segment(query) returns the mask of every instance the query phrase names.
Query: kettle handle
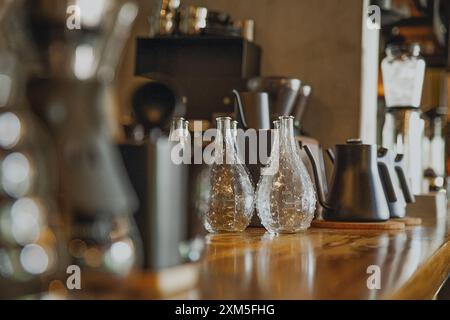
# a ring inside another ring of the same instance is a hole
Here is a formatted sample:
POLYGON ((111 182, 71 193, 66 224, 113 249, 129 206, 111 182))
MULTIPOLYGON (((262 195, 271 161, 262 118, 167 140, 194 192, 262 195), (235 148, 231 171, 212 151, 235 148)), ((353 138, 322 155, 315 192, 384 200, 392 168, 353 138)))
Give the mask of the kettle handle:
POLYGON ((322 185, 319 175, 318 166, 316 161, 309 147, 310 146, 300 144, 301 148, 305 148, 304 149, 310 161, 313 172, 319 202, 322 207, 329 210, 333 209, 326 203, 325 199, 324 192, 323 193, 324 188, 322 185))
MULTIPOLYGON (((386 193, 386 195, 388 202, 395 202, 397 201, 397 197, 395 192, 395 188, 392 181, 389 171, 388 166, 389 164, 386 159, 387 152, 380 156, 380 152, 379 151, 378 162, 378 169, 382 184, 386 193)), ((380 150, 383 151, 383 149, 380 150)))
POLYGON ((327 154, 332 164, 336 163, 335 162, 335 156, 334 152, 332 148, 328 148, 326 151, 327 154))
POLYGON ((404 164, 404 155, 402 154, 397 154, 396 158, 395 159, 395 165, 394 163, 396 173, 398 177, 402 191, 404 195, 405 201, 408 203, 413 203, 415 202, 415 198, 411 190, 410 186, 406 177, 403 164, 404 164))
POLYGON ((237 104, 240 115, 240 117, 242 121, 242 123, 245 129, 248 129, 247 120, 246 122, 245 116, 243 111, 243 107, 241 99, 238 91, 234 89, 233 88, 232 92, 235 98, 236 104, 237 104))

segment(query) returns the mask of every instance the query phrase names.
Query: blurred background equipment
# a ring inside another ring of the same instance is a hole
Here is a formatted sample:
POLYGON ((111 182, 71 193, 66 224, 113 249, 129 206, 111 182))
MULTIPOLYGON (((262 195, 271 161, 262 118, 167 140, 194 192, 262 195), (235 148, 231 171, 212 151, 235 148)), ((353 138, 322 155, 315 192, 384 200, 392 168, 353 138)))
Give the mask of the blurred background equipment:
POLYGON ((298 79, 282 77, 259 77, 250 79, 247 84, 249 90, 255 92, 267 92, 269 95, 270 105, 270 109, 272 120, 277 120, 279 116, 286 116, 291 115, 301 85, 301 81, 298 79))
POLYGON ((422 162, 422 157, 423 151, 422 144, 424 132, 424 122, 421 116, 420 106, 425 69, 425 61, 419 54, 421 49, 417 44, 413 44, 409 48, 405 48, 395 45, 388 46, 386 50, 387 55, 383 60, 381 64, 385 97, 387 110, 383 131, 383 146, 399 154, 404 154, 407 170, 407 174, 412 184, 413 193, 418 194, 422 193, 422 183, 423 179, 422 162))
POLYGON ((134 123, 142 125, 146 133, 149 133, 153 128, 158 128, 167 130, 170 126, 173 117, 184 115, 186 111, 185 98, 177 87, 169 81, 161 79, 157 80, 149 80, 136 89, 133 95, 132 100, 134 123))
POLYGON ((436 202, 433 207, 443 207, 436 203, 445 187, 445 178, 449 173, 445 171, 445 163, 450 157, 445 152, 444 131, 446 126, 448 110, 448 93, 450 58, 449 49, 450 5, 448 1, 435 0, 415 1, 403 0, 405 1, 372 1, 383 6, 380 51, 386 49, 386 54, 381 63, 382 77, 379 77, 379 129, 379 141, 382 145, 404 154, 407 174, 411 181, 413 193, 419 196, 415 205, 410 206, 413 211, 423 204, 436 202))
POLYGON ((179 140, 171 141, 168 134, 163 132, 160 126, 151 128, 147 137, 141 141, 134 141, 130 139, 119 145, 129 177, 138 197, 140 205, 136 215, 137 224, 142 238, 144 257, 143 268, 153 270, 179 265, 185 261, 180 251, 180 247, 184 242, 189 241, 188 191, 189 187, 188 181, 189 173, 189 164, 176 164, 171 160, 172 148, 179 140))
POLYGON ((200 119, 211 120, 214 113, 233 113, 233 106, 231 94, 232 89, 245 89, 246 79, 251 77, 258 76, 260 72, 260 60, 261 50, 257 45, 239 37, 206 36, 198 35, 192 36, 141 38, 137 39, 136 74, 157 81, 162 75, 183 92, 187 102, 186 119, 200 119))

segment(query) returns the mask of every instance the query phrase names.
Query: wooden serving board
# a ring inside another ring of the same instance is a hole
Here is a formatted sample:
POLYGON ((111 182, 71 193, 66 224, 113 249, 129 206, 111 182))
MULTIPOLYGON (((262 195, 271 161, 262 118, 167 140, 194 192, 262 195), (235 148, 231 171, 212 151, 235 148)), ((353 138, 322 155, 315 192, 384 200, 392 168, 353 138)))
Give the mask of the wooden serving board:
POLYGON ((405 230, 405 222, 389 220, 385 222, 345 222, 333 221, 317 220, 313 220, 311 224, 312 227, 319 228, 344 229, 352 229, 375 230, 405 230))
POLYGON ((417 217, 405 217, 403 218, 399 218, 393 219, 390 221, 401 222, 403 223, 407 226, 418 226, 422 224, 422 219, 417 217))

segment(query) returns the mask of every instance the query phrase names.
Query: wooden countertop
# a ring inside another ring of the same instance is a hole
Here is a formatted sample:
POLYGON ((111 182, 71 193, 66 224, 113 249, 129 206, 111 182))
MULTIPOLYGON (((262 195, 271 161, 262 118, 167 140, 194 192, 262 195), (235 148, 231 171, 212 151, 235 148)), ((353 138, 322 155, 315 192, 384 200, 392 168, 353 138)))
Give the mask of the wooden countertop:
POLYGON ((134 285, 140 290, 139 298, 216 299, 429 299, 433 298, 450 273, 450 219, 444 217, 437 219, 423 217, 423 225, 415 227, 408 227, 403 231, 341 230, 311 228, 304 233, 272 236, 263 229, 255 228, 248 229, 245 233, 225 234, 210 234, 206 236, 205 256, 200 263, 178 267, 145 277, 134 277, 134 285), (367 286, 368 277, 367 268, 372 265, 379 266, 381 289, 371 291, 367 286))
MULTIPOLYGON (((249 228, 245 233, 213 234, 206 235, 205 255, 199 263, 180 266, 158 272, 141 275, 133 274, 126 282, 119 295, 114 294, 111 298, 156 299, 432 299, 450 274, 450 220, 447 215, 439 219, 422 216, 423 224, 400 231, 309 229, 303 233, 272 236, 261 228, 249 228), (372 264, 380 267, 380 290, 368 289, 367 280, 371 275, 366 271, 372 264)), ((118 287, 115 283, 113 288, 117 291, 118 287)))

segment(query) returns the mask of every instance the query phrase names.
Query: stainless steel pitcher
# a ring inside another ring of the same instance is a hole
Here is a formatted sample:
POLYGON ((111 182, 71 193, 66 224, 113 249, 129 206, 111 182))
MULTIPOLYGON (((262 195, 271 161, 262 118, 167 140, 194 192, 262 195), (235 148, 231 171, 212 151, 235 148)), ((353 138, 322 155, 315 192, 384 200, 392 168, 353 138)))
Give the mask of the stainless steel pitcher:
POLYGON ((235 117, 240 124, 246 129, 251 129, 259 130, 263 129, 266 130, 270 129, 270 122, 269 103, 268 94, 265 92, 238 92, 235 90, 233 90, 233 94, 235 98, 235 117))
POLYGON ((247 84, 248 89, 253 92, 267 92, 269 96, 269 104, 271 120, 277 120, 279 116, 291 116, 295 103, 296 103, 301 84, 301 80, 287 77, 256 77, 250 79, 247 84))

